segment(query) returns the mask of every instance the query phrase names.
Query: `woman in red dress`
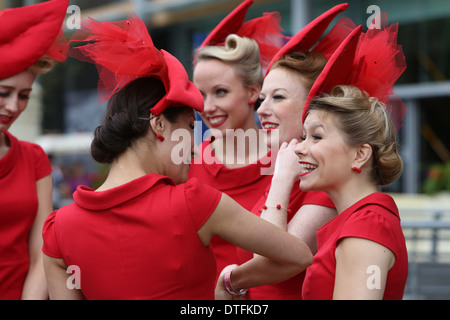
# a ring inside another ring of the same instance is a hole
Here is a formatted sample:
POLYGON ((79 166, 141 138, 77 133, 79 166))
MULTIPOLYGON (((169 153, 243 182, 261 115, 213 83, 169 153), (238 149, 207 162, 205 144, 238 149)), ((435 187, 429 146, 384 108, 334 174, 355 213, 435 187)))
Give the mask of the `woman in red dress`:
MULTIPOLYGON (((200 114, 211 135, 201 143, 199 155, 194 159, 189 175, 227 194, 249 211, 262 194, 270 182, 272 172, 270 156, 265 145, 258 143, 261 139, 260 131, 255 118, 255 104, 261 88, 263 72, 272 57, 284 43, 285 37, 280 32, 278 12, 268 13, 261 17, 243 23, 247 11, 254 1, 246 0, 222 20, 204 41, 196 53, 194 64, 193 81, 202 93, 204 100, 204 111, 200 114)), ((220 238, 214 237, 211 242, 217 261, 218 275, 226 265, 237 263, 238 259, 235 246, 220 238)))
POLYGON ((60 33, 67 6, 69 1, 49 1, 44 3, 15 9, 6 9, 0 12, 0 22, 2 26, 0 37, 0 59, 2 63, 0 70, 0 238, 0 300, 9 299, 47 299, 48 295, 42 260, 42 227, 45 219, 52 212, 52 188, 51 167, 48 157, 39 145, 19 140, 8 132, 9 128, 26 108, 37 75, 49 71, 55 58, 60 61, 64 60, 64 53, 59 51, 57 46, 52 45, 60 33))
POLYGON ((302 190, 324 190, 335 203, 339 215, 317 231, 317 252, 312 266, 307 270, 303 288, 303 299, 402 299, 408 272, 408 259, 404 236, 401 228, 399 212, 393 199, 388 195, 378 191, 378 186, 393 183, 402 173, 402 163, 396 140, 396 128, 391 118, 403 114, 401 100, 392 106, 389 102, 393 84, 406 68, 405 59, 396 39, 398 24, 380 29, 371 29, 365 34, 361 34, 361 27, 356 28, 344 45, 344 50, 333 55, 315 85, 315 92, 322 94, 313 99, 304 113, 304 134, 301 142, 295 147, 302 169, 300 176, 300 186, 302 190))
POLYGON ((315 99, 311 103, 304 125, 305 134, 303 143, 298 144, 296 151, 303 168, 300 186, 303 190, 322 190, 328 193, 336 205, 339 215, 317 231, 318 251, 313 265, 307 270, 302 296, 307 299, 402 299, 407 276, 408 264, 406 246, 400 223, 400 216, 395 202, 389 195, 378 192, 377 186, 390 184, 400 176, 402 169, 402 162, 397 148, 395 128, 385 110, 385 106, 374 99, 364 95, 358 88, 350 86, 337 86, 329 96, 315 99))
MULTIPOLYGON (((311 22, 291 39, 276 55, 271 63, 263 83, 259 101, 260 105, 257 111, 267 140, 268 147, 274 149, 281 145, 277 157, 274 174, 271 183, 267 188, 264 194, 255 205, 251 212, 269 221, 306 242, 314 254, 316 250, 316 230, 325 223, 336 216, 336 211, 333 203, 325 193, 313 191, 307 192, 300 190, 298 178, 300 168, 297 157, 293 151, 295 144, 302 134, 302 111, 310 90, 332 53, 339 46, 340 42, 350 31, 346 26, 345 20, 339 21, 336 25, 315 47, 311 48, 321 36, 334 17, 346 9, 349 5, 343 4, 334 7, 311 22)), ((286 300, 301 299, 301 289, 304 276, 304 272, 284 282, 249 289, 246 298, 253 300, 286 300)), ((242 263, 253 258, 253 254, 242 250, 238 250, 242 263)))
POLYGON ((75 203, 51 213, 44 226, 44 262, 51 299, 213 299, 216 280, 216 263, 209 241, 214 235, 219 236, 236 245, 265 256, 233 270, 233 275, 227 274, 226 288, 219 286, 217 296, 221 297, 223 291, 240 292, 241 288, 265 283, 268 275, 275 273, 282 278, 287 278, 305 269, 312 261, 312 254, 303 242, 248 212, 228 196, 193 178, 188 181, 187 173, 194 150, 193 129, 195 118, 194 110, 203 111, 203 100, 200 92, 189 80, 181 63, 167 52, 155 48, 143 22, 133 15, 126 20, 100 23, 92 19, 83 23, 84 29, 73 36, 88 43, 75 48, 72 55, 80 59, 95 62, 100 72, 100 93, 103 98, 110 98, 103 123, 95 131, 90 153, 98 162, 110 164, 110 170, 104 183, 96 190, 80 186, 74 194, 75 203), (75 272, 70 277, 66 270, 75 272))

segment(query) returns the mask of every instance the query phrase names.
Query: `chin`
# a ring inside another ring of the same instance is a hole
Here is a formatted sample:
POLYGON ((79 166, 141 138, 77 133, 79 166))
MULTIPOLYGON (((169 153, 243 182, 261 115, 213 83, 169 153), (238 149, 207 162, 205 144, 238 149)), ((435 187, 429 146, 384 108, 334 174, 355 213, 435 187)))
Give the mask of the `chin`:
POLYGON ((304 183, 303 184, 300 180, 299 185, 300 189, 303 191, 311 191, 308 187, 308 185, 304 183))
POLYGON ((323 191, 321 190, 320 190, 311 183, 309 183, 306 181, 302 181, 300 177, 299 187, 300 186, 301 191, 323 191))
POLYGON ((265 136, 264 139, 266 139, 266 145, 269 150, 273 150, 275 151, 279 150, 279 148, 281 144, 278 138, 279 137, 274 138, 270 136, 265 136))

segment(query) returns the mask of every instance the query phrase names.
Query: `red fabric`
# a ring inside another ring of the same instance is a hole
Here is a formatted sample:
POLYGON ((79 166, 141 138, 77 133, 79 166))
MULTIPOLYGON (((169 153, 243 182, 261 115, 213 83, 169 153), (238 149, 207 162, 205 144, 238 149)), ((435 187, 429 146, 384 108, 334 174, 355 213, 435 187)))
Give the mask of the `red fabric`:
POLYGON ((197 232, 213 212, 220 200, 221 193, 192 179, 185 184, 174 185, 170 178, 154 174, 149 174, 116 188, 100 192, 96 192, 88 187, 80 186, 74 194, 75 203, 60 209, 51 214, 45 223, 43 233, 44 241, 43 252, 50 256, 64 259, 67 266, 78 265, 80 272, 81 289, 86 299, 214 299, 216 268, 214 256, 210 246, 205 247, 198 236, 197 232))
POLYGON ((264 13, 262 17, 253 19, 243 24, 236 34, 242 37, 246 37, 255 40, 258 44, 260 52, 260 59, 263 70, 266 70, 273 57, 283 45, 291 38, 282 34, 282 29, 279 24, 281 19, 279 12, 272 12, 270 13, 264 13))
POLYGON ((366 33, 361 32, 362 26, 357 26, 350 20, 346 18, 346 26, 354 30, 349 35, 340 45, 332 55, 310 91, 303 110, 303 122, 308 110, 308 104, 313 98, 321 93, 329 93, 335 85, 353 85, 366 92, 373 97, 377 97, 381 102, 385 103, 397 129, 400 129, 402 120, 406 111, 406 107, 398 97, 393 96, 393 85, 407 67, 401 46, 397 44, 398 24, 383 27, 379 29, 371 28, 366 33))
MULTIPOLYGON (((253 207, 255 203, 263 194, 268 184, 271 182, 272 174, 269 168, 270 164, 264 165, 269 161, 267 157, 253 164, 243 167, 230 169, 223 165, 214 155, 211 148, 209 139, 203 142, 200 147, 202 157, 202 163, 195 163, 199 162, 199 158, 195 159, 192 164, 188 173, 189 178, 195 177, 202 182, 228 195, 246 209, 250 211, 253 207)), ((216 236, 212 238, 211 243, 217 262, 217 278, 223 269, 228 265, 238 263, 237 247, 216 236)))
MULTIPOLYGON (((281 16, 278 12, 263 13, 263 16, 250 20, 244 23, 245 16, 249 8, 252 4, 254 0, 247 0, 243 2, 231 12, 213 29, 203 42, 200 47, 211 46, 224 45, 227 36, 231 34, 235 34, 241 37, 246 37, 255 40, 258 44, 260 52, 260 59, 263 70, 265 70, 272 58, 278 51, 290 38, 282 34, 283 31, 280 25, 281 16)), ((196 59, 194 57, 194 65, 196 59)))
MULTIPOLYGON (((246 299, 251 300, 300 300, 302 296, 302 292, 301 290, 305 273, 304 271, 296 276, 283 282, 275 284, 251 288, 247 291, 246 299)), ((291 214, 288 214, 287 220, 288 224, 292 218, 303 205, 311 204, 334 208, 334 204, 329 197, 325 193, 312 191, 310 192, 305 192, 301 190, 297 182, 292 189, 289 201, 289 209, 291 209, 291 214)), ((252 212, 258 216, 261 216, 262 210, 261 210, 265 203, 271 186, 270 184, 263 195, 253 207, 252 212)), ((253 253, 247 251, 240 248, 237 248, 238 255, 240 260, 239 265, 253 258, 253 253)))
POLYGON ((314 264, 307 269, 303 287, 303 299, 331 300, 333 296, 336 266, 335 251, 340 240, 346 237, 354 237, 366 239, 379 243, 392 251, 396 258, 395 263, 388 273, 385 292, 383 299, 402 299, 408 272, 408 260, 405 240, 401 227, 398 209, 393 199, 388 195, 381 193, 374 193, 359 201, 320 228, 317 233, 318 251, 314 257, 314 264))
POLYGON ((324 68, 314 83, 309 93, 304 106, 302 117, 302 121, 304 122, 308 111, 308 106, 312 99, 322 93, 330 92, 333 87, 338 84, 348 84, 348 78, 349 70, 352 70, 354 59, 355 61, 355 53, 362 28, 360 25, 359 27, 354 29, 346 39, 342 42, 329 59, 324 68))
POLYGON ((244 1, 224 18, 210 33, 203 42, 200 47, 212 45, 217 45, 223 43, 229 34, 235 34, 243 24, 246 14, 249 8, 253 4, 253 0, 244 1))
MULTIPOLYGON (((267 69, 266 74, 268 73, 272 64, 287 54, 294 51, 310 51, 320 38, 334 18, 340 13, 344 11, 348 8, 348 4, 344 3, 336 6, 327 11, 312 21, 288 41, 275 55, 272 59, 267 69)), ((332 40, 335 42, 340 43, 337 38, 324 38, 325 42, 332 40)), ((326 48, 324 44, 321 45, 317 44, 318 48, 326 48)), ((343 35, 339 33, 341 40, 343 39, 343 35)))
POLYGON ((388 103, 389 96, 393 93, 393 85, 407 67, 401 46, 397 44, 398 26, 398 22, 390 26, 380 29, 370 29, 365 33, 361 34, 356 51, 354 64, 349 82, 355 85, 362 90, 366 91, 371 96, 376 97, 384 103, 388 103))
POLYGON ((2 66, 0 70, 0 79, 8 78, 25 70, 38 60, 42 56, 46 53, 50 54, 56 61, 64 61, 66 57, 64 53, 67 52, 67 44, 61 36, 61 29, 69 2, 69 0, 53 0, 24 7, 2 10, 0 13, 0 21, 2 28, 0 35, 0 61, 2 61, 2 66), (60 37, 57 44, 52 45, 58 37, 60 37))
POLYGON ((42 148, 35 144, 18 140, 8 132, 4 132, 10 143, 10 149, 6 155, 0 159, 0 282, 0 300, 7 299, 21 299, 23 285, 29 266, 28 235, 36 217, 38 205, 36 186, 36 181, 51 173, 51 168, 49 160, 42 148))
POLYGON ((157 116, 170 106, 175 107, 188 106, 200 112, 203 112, 203 98, 199 90, 191 83, 183 66, 178 60, 166 51, 156 49, 145 24, 133 13, 125 21, 99 22, 91 18, 82 22, 82 28, 73 35, 71 42, 84 44, 84 45, 72 48, 68 53, 73 57, 79 60, 96 64, 99 75, 98 91, 100 103, 104 102, 128 83, 137 78, 153 76, 160 79, 165 86, 166 94, 150 111, 157 116))

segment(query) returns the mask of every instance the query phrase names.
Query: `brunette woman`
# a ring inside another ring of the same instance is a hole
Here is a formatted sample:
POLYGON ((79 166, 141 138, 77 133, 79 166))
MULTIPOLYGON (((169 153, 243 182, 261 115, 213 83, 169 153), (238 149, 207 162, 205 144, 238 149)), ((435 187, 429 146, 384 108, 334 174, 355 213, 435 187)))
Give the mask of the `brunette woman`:
POLYGON ((227 195, 194 179, 188 180, 187 174, 194 149, 193 128, 195 120, 194 110, 202 112, 203 100, 200 92, 188 79, 186 72, 180 62, 167 52, 155 48, 143 22, 133 14, 127 20, 101 23, 92 19, 83 23, 83 29, 73 37, 85 45, 74 48, 72 55, 84 60, 94 61, 101 71, 101 83, 112 83, 110 88, 100 87, 101 96, 110 97, 104 121, 95 131, 91 149, 92 156, 99 162, 110 164, 110 170, 104 183, 96 190, 81 185, 74 194, 75 203, 60 209, 49 216, 44 227, 44 261, 51 299, 213 299, 216 280, 216 262, 210 243, 212 236, 219 236, 231 243, 264 256, 237 268, 227 282, 228 288, 250 287, 267 283, 274 273, 282 280, 300 272, 312 263, 312 253, 303 242, 245 210, 227 195), (73 270, 74 289, 67 286, 69 279, 68 270, 73 270))

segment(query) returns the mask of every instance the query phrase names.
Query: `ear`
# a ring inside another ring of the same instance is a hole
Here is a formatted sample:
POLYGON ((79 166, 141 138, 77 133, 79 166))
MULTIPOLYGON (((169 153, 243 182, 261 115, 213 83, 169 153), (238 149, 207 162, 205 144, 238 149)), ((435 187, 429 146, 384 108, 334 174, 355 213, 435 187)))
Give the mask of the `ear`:
POLYGON ((153 132, 155 136, 164 132, 165 128, 165 120, 164 116, 154 116, 150 121, 150 127, 153 132))
POLYGON ((371 159, 372 155, 372 146, 366 143, 362 145, 357 147, 356 146, 356 151, 354 160, 352 166, 360 169, 371 159))
POLYGON ((260 85, 256 85, 247 88, 248 90, 249 102, 254 102, 259 98, 259 94, 261 90, 261 86, 260 85))

